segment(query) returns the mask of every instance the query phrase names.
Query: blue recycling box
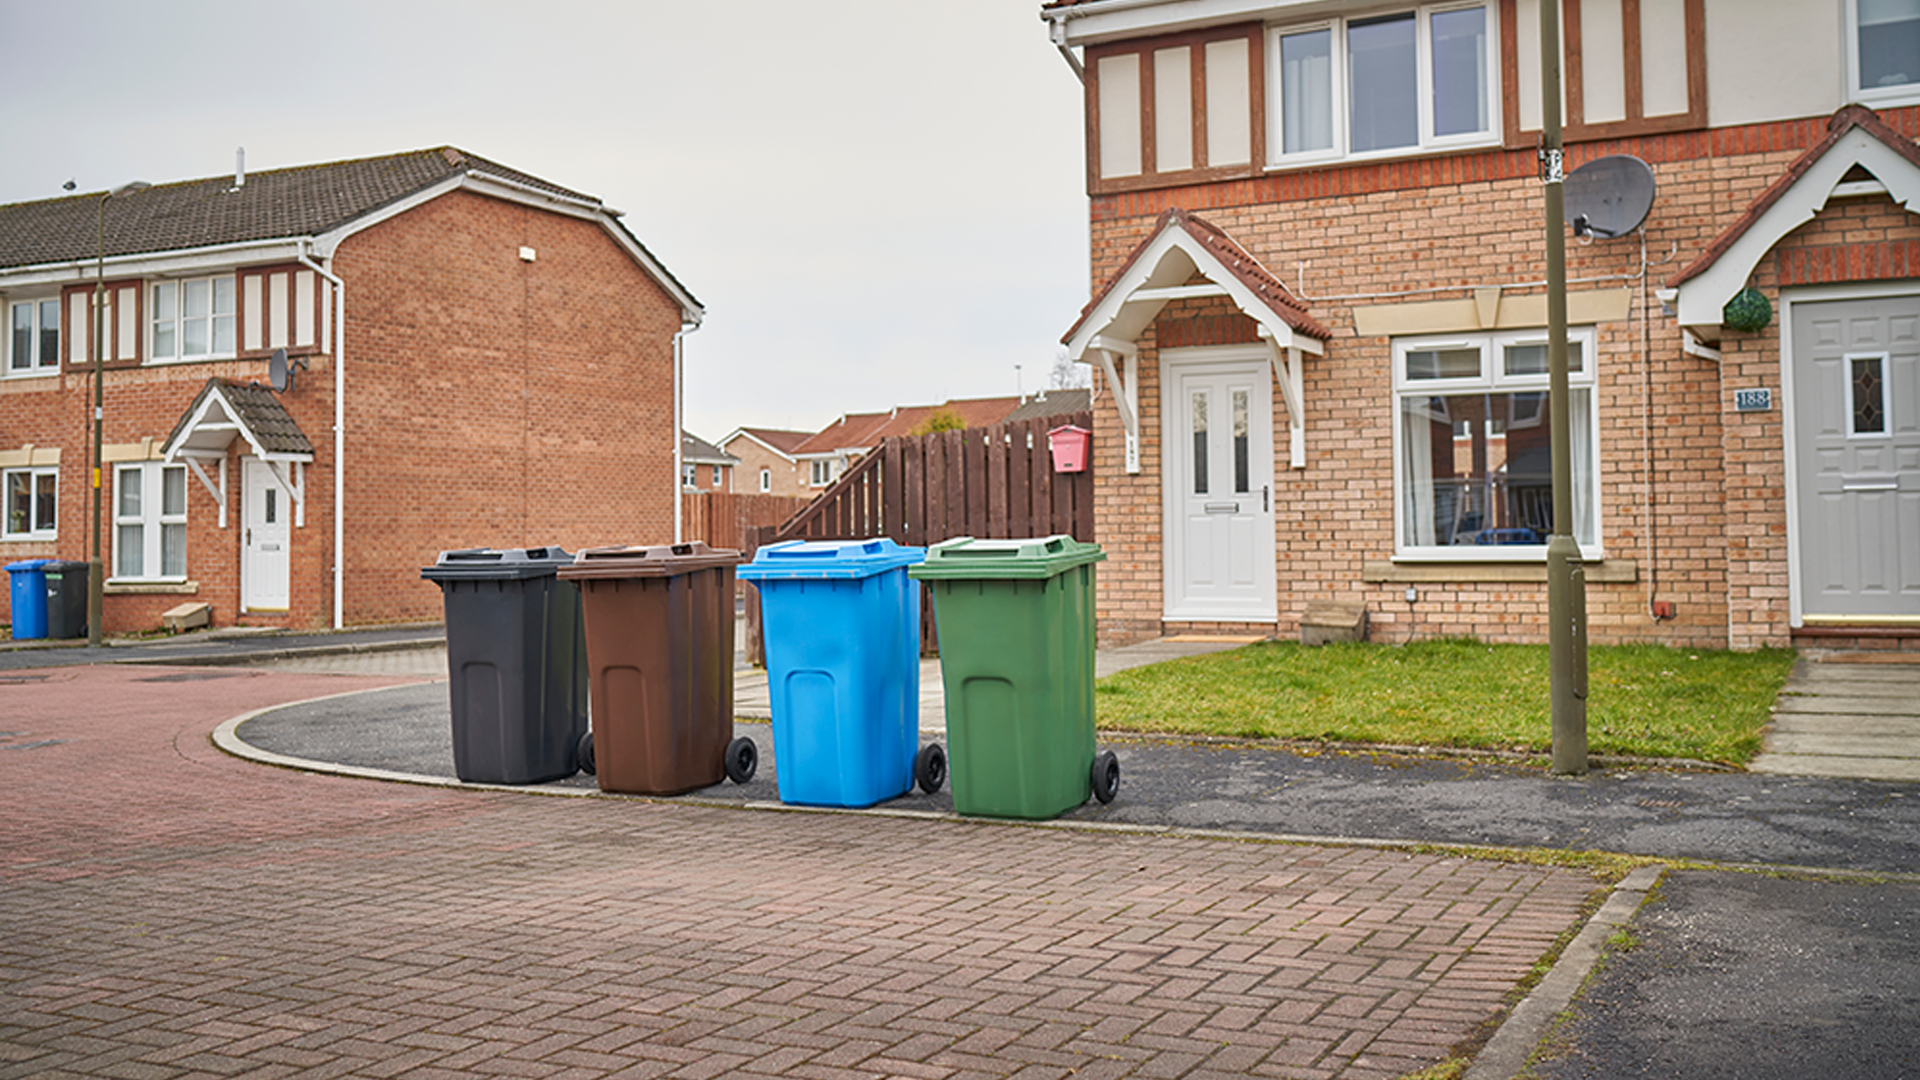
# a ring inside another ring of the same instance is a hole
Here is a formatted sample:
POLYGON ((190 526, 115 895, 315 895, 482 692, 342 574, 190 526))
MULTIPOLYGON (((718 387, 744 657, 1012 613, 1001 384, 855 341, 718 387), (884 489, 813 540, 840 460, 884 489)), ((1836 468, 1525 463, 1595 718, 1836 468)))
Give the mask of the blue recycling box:
POLYGON ((784 803, 863 808, 907 793, 914 785, 918 744, 920 585, 907 578, 906 567, 922 562, 926 550, 879 539, 859 541, 788 541, 760 548, 752 562, 739 568, 738 577, 760 587, 778 791, 784 803))
POLYGON ((47 617, 48 611, 45 567, 54 560, 41 558, 19 561, 6 566, 10 579, 11 637, 15 640, 43 639, 47 637, 47 617))

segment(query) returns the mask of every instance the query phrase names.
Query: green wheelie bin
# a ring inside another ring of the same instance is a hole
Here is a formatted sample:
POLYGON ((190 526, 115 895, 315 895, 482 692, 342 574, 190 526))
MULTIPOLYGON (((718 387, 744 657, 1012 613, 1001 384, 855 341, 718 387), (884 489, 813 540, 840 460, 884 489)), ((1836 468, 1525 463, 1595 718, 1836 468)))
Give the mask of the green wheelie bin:
POLYGON ((1118 759, 1109 751, 1096 754, 1093 703, 1094 663, 1094 565, 1106 557, 1098 546, 1062 535, 1043 538, 999 540, 954 539, 929 547, 925 562, 908 570, 909 576, 930 585, 941 654, 948 734, 949 777, 955 810, 963 814, 1038 820, 1054 817, 1084 803, 1091 794, 1108 803, 1118 787, 1118 759))

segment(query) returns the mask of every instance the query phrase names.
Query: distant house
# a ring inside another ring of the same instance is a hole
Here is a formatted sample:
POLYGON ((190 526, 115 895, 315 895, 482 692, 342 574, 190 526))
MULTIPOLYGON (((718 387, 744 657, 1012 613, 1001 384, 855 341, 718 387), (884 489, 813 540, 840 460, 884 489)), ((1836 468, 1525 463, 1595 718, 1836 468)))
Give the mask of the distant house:
POLYGON ((1090 410, 1092 393, 1089 388, 1043 390, 1028 399, 1000 422, 1005 423, 1065 416, 1090 410))
POLYGON ((809 494, 801 466, 793 456, 793 450, 812 436, 810 432, 745 427, 736 429, 722 440, 718 446, 739 461, 736 493, 800 496, 809 494))
POLYGON ((911 434, 938 411, 945 409, 959 416, 969 428, 989 426, 1003 422, 1022 402, 1017 396, 975 399, 954 399, 938 405, 897 407, 885 413, 846 414, 796 447, 792 455, 804 471, 803 481, 810 490, 830 486, 854 462, 881 444, 887 437, 911 434))
POLYGON ((93 359, 104 362, 103 463, 104 632, 146 629, 181 602, 207 602, 216 626, 308 627, 435 619, 443 612, 439 589, 418 575, 445 548, 668 542, 674 533, 674 341, 700 323, 703 307, 601 200, 449 146, 404 153, 0 206, 0 300, 10 330, 0 342, 0 563, 38 556, 86 560, 90 546, 93 359))
POLYGON ((683 431, 681 453, 682 490, 733 492, 734 470, 741 460, 711 443, 683 431))

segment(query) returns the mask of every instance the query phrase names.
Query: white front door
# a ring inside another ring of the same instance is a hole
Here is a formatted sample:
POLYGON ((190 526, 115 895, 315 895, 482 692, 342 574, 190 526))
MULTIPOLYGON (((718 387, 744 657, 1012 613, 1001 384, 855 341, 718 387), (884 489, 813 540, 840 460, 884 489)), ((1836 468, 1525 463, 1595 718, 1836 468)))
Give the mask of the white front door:
POLYGON ((1276 620, 1271 373, 1269 362, 1258 348, 1166 350, 1162 368, 1162 417, 1165 590, 1164 620, 1174 621, 1272 622, 1276 620))
POLYGON ((1891 622, 1920 624, 1920 294, 1880 298, 1796 303, 1791 308, 1792 455, 1795 485, 1796 590, 1800 625, 1891 622))
POLYGON ((290 605, 290 581, 291 498, 267 465, 257 459, 247 458, 243 460, 242 479, 244 493, 243 542, 241 569, 241 608, 248 611, 285 611, 290 605))

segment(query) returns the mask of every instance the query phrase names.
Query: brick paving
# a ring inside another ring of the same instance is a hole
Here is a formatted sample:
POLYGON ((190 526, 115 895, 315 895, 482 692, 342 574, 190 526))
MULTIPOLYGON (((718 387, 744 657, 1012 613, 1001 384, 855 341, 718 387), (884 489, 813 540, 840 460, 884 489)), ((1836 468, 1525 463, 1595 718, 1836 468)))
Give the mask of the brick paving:
POLYGON ((1594 893, 1593 879, 1571 871, 1389 851, 868 816, 764 812, 668 803, 432 789, 303 774, 225 758, 206 741, 217 721, 264 704, 397 680, 255 672, 189 678, 179 669, 76 668, 35 681, 0 676, 0 748, 0 773, 0 1077, 645 1077, 966 1078, 983 1077, 1397 1077, 1437 1061, 1484 1022, 1594 893))

